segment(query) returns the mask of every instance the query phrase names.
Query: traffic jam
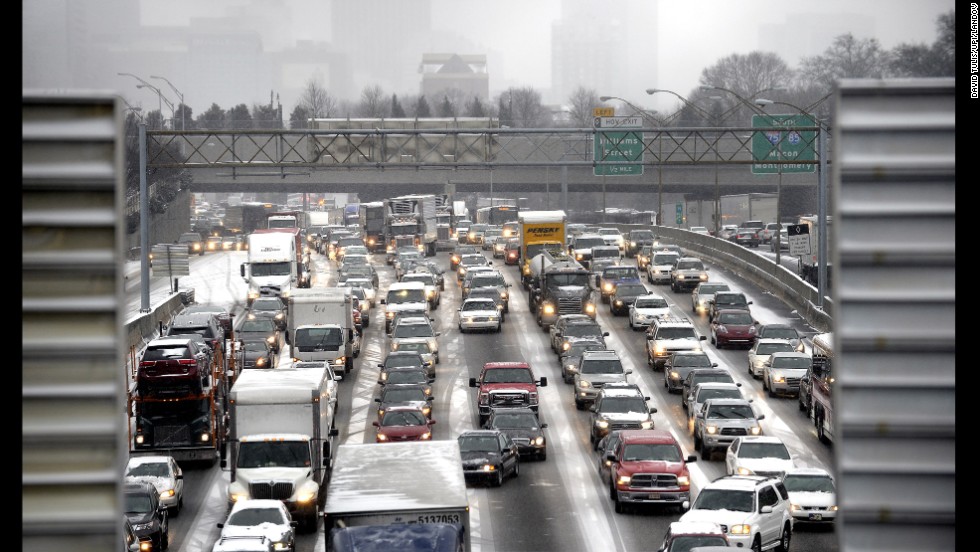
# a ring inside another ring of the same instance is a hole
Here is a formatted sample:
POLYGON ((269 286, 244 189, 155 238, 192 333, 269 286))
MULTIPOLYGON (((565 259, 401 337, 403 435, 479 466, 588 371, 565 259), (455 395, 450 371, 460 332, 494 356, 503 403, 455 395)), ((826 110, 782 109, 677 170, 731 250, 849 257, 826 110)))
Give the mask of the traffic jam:
MULTIPOLYGON (((131 458, 126 475, 126 515, 142 550, 358 550, 357 542, 392 542, 392 549, 415 550, 404 542, 449 539, 461 550, 691 550, 694 546, 835 551, 836 503, 832 459, 831 334, 815 330, 779 300, 729 269, 663 240, 648 226, 630 229, 570 222, 564 210, 530 211, 507 205, 473 210, 438 202, 437 196, 411 195, 360 205, 360 217, 331 217, 281 208, 237 241, 242 246, 193 255, 190 276, 181 279, 196 295, 142 350, 132 372, 128 409, 131 458), (447 225, 426 220, 421 213, 450 211, 447 225), (382 475, 369 476, 351 465, 378 465, 382 475)), ((730 234, 753 251, 768 240, 756 220, 730 234)))

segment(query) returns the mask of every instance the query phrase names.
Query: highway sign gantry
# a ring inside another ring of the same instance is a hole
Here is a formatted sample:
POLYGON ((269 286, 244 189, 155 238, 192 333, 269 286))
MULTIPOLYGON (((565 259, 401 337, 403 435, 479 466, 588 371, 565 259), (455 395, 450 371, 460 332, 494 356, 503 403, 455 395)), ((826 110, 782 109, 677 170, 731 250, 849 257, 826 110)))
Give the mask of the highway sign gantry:
POLYGON ((752 148, 753 155, 752 174, 803 173, 814 173, 816 166, 816 131, 812 130, 800 131, 799 127, 813 127, 817 126, 810 116, 799 114, 787 114, 783 115, 752 115, 752 128, 770 128, 770 130, 753 131, 752 148), (783 164, 771 163, 775 160, 791 160, 797 163, 783 164), (771 127, 788 127, 785 131, 772 130, 771 127))
MULTIPOLYGON (((594 139, 594 159, 597 163, 594 167, 595 176, 606 175, 643 175, 643 133, 632 131, 607 131, 603 130, 596 133, 594 139), (635 164, 599 164, 604 161, 639 161, 635 164)), ((594 117, 594 127, 598 129, 620 129, 643 128, 643 118, 638 116, 594 117)))

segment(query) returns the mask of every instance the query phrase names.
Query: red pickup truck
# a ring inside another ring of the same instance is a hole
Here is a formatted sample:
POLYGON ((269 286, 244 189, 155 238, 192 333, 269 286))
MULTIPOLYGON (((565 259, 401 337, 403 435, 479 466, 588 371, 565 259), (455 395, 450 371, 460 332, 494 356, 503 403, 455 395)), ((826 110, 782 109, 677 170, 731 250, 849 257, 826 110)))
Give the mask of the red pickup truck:
POLYGON ((620 441, 604 460, 610 463, 609 479, 610 495, 617 513, 623 513, 627 505, 644 504, 669 504, 681 509, 684 502, 691 499, 690 487, 691 481, 687 463, 697 461, 694 455, 684 456, 679 444, 669 431, 654 429, 642 430, 625 430, 620 433, 620 441))
POLYGON ((477 403, 479 414, 479 427, 483 425, 489 417, 492 409, 498 407, 528 407, 537 413, 539 402, 538 387, 543 387, 547 385, 547 377, 536 378, 528 362, 489 362, 484 365, 478 378, 470 378, 468 386, 478 388, 477 403))

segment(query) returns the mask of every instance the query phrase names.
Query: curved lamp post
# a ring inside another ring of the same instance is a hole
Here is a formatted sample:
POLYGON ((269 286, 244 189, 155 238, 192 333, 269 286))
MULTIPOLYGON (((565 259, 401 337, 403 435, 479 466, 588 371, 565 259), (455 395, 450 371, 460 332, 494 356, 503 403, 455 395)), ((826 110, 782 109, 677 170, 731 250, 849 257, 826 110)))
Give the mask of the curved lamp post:
POLYGON ((185 130, 185 123, 186 105, 184 102, 184 96, 169 80, 164 77, 160 76, 155 76, 151 75, 150 78, 162 80, 167 83, 177 96, 179 100, 179 106, 183 106, 182 111, 181 131, 185 130))
MULTIPOLYGON (((824 298, 826 291, 827 267, 826 189, 827 157, 826 152, 827 134, 830 130, 829 126, 806 110, 788 102, 770 100, 758 97, 754 102, 761 107, 768 105, 783 105, 789 107, 810 118, 819 128, 818 150, 819 154, 818 175, 818 226, 819 230, 818 251, 818 308, 823 309, 824 298)), ((817 105, 829 97, 832 93, 813 103, 811 107, 817 105)))

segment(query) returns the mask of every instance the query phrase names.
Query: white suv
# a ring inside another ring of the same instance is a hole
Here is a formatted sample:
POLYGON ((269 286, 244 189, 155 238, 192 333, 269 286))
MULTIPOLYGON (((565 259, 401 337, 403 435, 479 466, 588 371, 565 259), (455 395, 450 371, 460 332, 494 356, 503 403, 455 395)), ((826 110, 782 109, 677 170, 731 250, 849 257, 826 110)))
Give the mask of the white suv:
POLYGON ((781 480, 775 478, 751 475, 747 476, 732 475, 719 478, 702 488, 693 504, 683 503, 691 509, 680 517, 681 522, 696 521, 718 523, 725 532, 732 546, 756 551, 773 549, 782 552, 788 552, 793 528, 793 519, 790 509, 789 495, 781 480))
POLYGON ((655 369, 662 369, 669 356, 678 351, 693 351, 698 352, 702 351, 701 341, 706 340, 706 336, 699 335, 693 323, 687 318, 682 318, 666 316, 662 316, 651 321, 646 333, 647 347, 647 363, 655 369))

